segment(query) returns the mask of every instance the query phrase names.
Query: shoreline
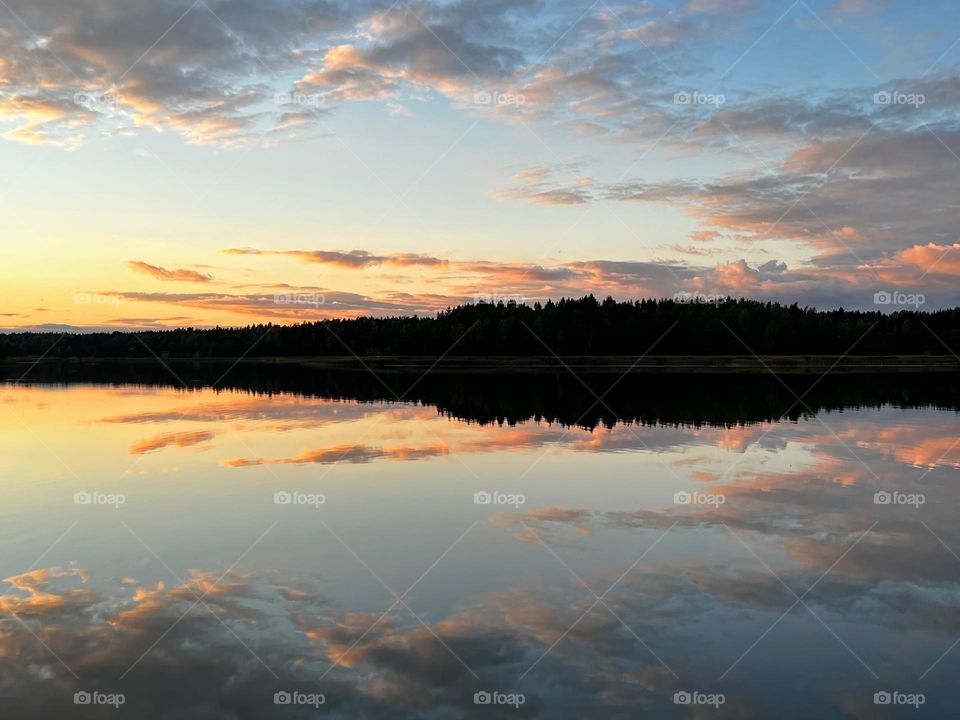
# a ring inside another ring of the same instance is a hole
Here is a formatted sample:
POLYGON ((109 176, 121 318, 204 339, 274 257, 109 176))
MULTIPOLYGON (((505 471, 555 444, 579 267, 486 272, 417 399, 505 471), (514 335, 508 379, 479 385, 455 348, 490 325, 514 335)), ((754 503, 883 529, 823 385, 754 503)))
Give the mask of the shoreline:
POLYGON ((541 373, 573 370, 590 373, 752 374, 773 372, 790 374, 837 373, 960 373, 960 359, 952 355, 820 356, 797 355, 793 356, 706 356, 571 356, 558 358, 553 356, 450 356, 439 358, 428 356, 304 356, 262 357, 176 357, 46 358, 23 357, 0 360, 0 367, 95 365, 123 365, 130 366, 165 363, 180 365, 262 365, 266 367, 294 366, 323 370, 378 370, 386 372, 502 373, 541 373))

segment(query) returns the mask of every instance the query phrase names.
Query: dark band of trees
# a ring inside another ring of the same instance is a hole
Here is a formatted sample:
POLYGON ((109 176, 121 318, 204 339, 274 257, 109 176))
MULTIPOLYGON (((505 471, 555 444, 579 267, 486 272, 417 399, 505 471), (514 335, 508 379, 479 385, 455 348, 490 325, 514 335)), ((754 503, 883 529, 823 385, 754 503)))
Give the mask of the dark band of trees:
MULTIPOLYGON (((376 355, 401 356, 542 356, 554 353, 562 356, 605 355, 636 356, 652 351, 656 355, 842 355, 852 350, 858 355, 946 355, 960 349, 960 309, 931 312, 904 311, 889 313, 837 310, 826 311, 741 299, 710 303, 681 303, 670 300, 598 301, 592 296, 529 306, 512 303, 463 305, 441 312, 435 317, 356 318, 285 325, 257 325, 240 328, 186 329, 137 332, 142 342, 128 332, 68 334, 50 351, 50 357, 149 357, 153 353, 175 357, 260 357, 376 355)), ((0 358, 37 356, 48 351, 58 333, 13 333, 0 336, 0 358)))

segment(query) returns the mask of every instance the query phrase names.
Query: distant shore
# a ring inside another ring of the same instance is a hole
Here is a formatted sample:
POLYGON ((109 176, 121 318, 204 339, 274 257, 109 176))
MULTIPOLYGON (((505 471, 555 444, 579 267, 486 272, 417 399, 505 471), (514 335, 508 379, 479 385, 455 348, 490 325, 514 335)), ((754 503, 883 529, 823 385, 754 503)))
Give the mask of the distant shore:
POLYGON ((34 363, 45 365, 109 365, 113 364, 138 365, 163 363, 178 364, 230 365, 238 363, 271 367, 290 365, 317 369, 374 370, 387 372, 504 373, 531 373, 565 371, 597 373, 678 373, 682 374, 739 373, 746 374, 775 372, 788 374, 861 373, 960 372, 960 359, 951 355, 906 355, 872 356, 794 355, 652 356, 639 358, 632 356, 533 356, 515 357, 449 356, 440 358, 427 356, 310 356, 233 358, 229 357, 185 357, 79 358, 9 358, 0 361, 0 366, 24 369, 34 363))

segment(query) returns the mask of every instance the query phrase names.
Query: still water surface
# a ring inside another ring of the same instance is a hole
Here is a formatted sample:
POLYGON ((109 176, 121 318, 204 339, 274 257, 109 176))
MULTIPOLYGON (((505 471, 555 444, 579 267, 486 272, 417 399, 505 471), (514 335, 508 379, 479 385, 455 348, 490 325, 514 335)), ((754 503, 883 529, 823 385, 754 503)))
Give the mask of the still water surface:
MULTIPOLYGON (((960 712, 960 556, 960 424, 947 380, 841 379, 821 384, 800 402, 777 381, 740 378, 626 381, 601 402, 570 378, 430 380, 409 394, 403 377, 396 380, 398 402, 347 372, 298 386, 291 375, 215 390, 189 379, 190 391, 172 385, 92 382, 0 384, 0 542, 0 717, 204 718, 300 718, 956 717, 960 712), (122 695, 123 706, 74 704, 76 692, 89 692, 95 704, 122 695), (875 705, 877 692, 890 692, 894 705, 875 705), (474 703, 486 691, 492 704, 474 703)), ((601 396, 616 377, 590 379, 601 396)))

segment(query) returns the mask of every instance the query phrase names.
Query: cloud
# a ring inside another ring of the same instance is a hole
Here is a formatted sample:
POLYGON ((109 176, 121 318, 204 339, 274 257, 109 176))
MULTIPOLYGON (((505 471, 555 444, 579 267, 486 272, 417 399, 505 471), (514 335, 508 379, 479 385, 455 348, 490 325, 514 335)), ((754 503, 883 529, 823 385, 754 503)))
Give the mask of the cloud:
POLYGON ((265 424, 274 429, 312 427, 321 427, 336 421, 357 420, 372 414, 382 415, 389 409, 375 404, 353 405, 333 404, 287 395, 279 395, 268 398, 245 396, 236 400, 208 402, 198 405, 178 406, 163 410, 147 410, 103 417, 95 421, 102 423, 143 424, 178 422, 201 422, 220 423, 224 422, 265 424))
MULTIPOLYGON (((590 294, 624 299, 669 298, 681 293, 744 296, 790 302, 801 296, 811 306, 877 309, 872 298, 879 289, 925 292, 927 309, 950 304, 957 293, 951 279, 958 272, 952 244, 919 245, 885 254, 872 250, 866 234, 852 225, 840 225, 838 231, 803 235, 820 253, 815 261, 797 265, 763 252, 764 260, 724 259, 731 251, 723 246, 730 231, 747 237, 747 221, 739 221, 735 230, 711 231, 695 247, 667 246, 668 250, 689 257, 690 261, 659 259, 648 261, 594 259, 547 265, 485 260, 449 259, 414 253, 376 254, 368 251, 284 250, 233 248, 222 251, 238 257, 283 256, 348 272, 384 266, 397 270, 383 278, 384 289, 366 295, 315 286, 298 286, 287 283, 233 285, 234 292, 167 293, 100 290, 100 294, 133 302, 158 303, 178 307, 176 324, 184 324, 186 308, 230 313, 245 318, 295 322, 342 317, 433 314, 452 306, 475 302, 478 297, 512 299, 527 303, 590 294), (428 275, 431 292, 409 292, 396 289, 400 283, 420 284, 428 275), (916 287, 924 276, 926 289, 916 287)), ((688 185, 643 188, 621 185, 603 192, 617 192, 621 198, 683 202, 704 192, 688 185)), ((166 327, 165 319, 128 317, 111 321, 110 326, 166 327)), ((752 232, 762 233, 766 223, 758 219, 752 232)), ((710 218, 720 222, 719 209, 710 218)), ((728 197, 741 189, 724 191, 728 197)), ((727 201, 711 196, 717 204, 727 201)))
POLYGON ((147 275, 162 280, 177 281, 200 282, 209 282, 213 279, 211 275, 202 273, 192 270, 182 268, 176 269, 168 269, 160 266, 152 265, 142 261, 129 261, 128 266, 136 272, 147 275))
POLYGON ((889 4, 889 0, 838 0, 831 11, 838 16, 852 16, 861 15, 879 12, 885 9, 889 4))
MULTIPOLYGON (((708 467, 724 472, 735 458, 737 471, 691 481, 727 497, 723 507, 709 510, 672 504, 668 487, 645 497, 636 510, 610 501, 591 508, 557 505, 489 517, 489 536, 468 536, 458 551, 463 567, 437 567, 437 572, 460 573, 479 567, 499 584, 481 594, 470 588, 445 596, 424 590, 406 598, 422 622, 398 606, 351 607, 349 589, 298 560, 288 572, 272 561, 256 570, 200 569, 171 584, 105 570, 98 574, 75 566, 39 568, 7 577, 0 608, 24 618, 0 627, 0 692, 14 699, 7 717, 70 716, 75 691, 86 688, 117 689, 127 694, 127 712, 140 717, 267 715, 278 689, 324 692, 328 715, 367 718, 470 714, 476 687, 505 687, 534 665, 521 687, 529 702, 510 716, 577 718, 587 706, 599 717, 672 706, 671 695, 683 687, 707 687, 795 601, 788 588, 816 588, 816 613, 830 623, 830 632, 808 615, 786 617, 778 627, 783 661, 807 668, 805 687, 797 692, 792 668, 780 680, 756 675, 768 658, 754 655, 731 677, 727 708, 734 717, 768 716, 790 692, 831 699, 838 666, 853 662, 835 640, 839 636, 869 662, 890 645, 902 649, 897 662, 883 665, 887 677, 916 677, 960 631, 955 559, 947 549, 960 543, 952 502, 957 451, 944 457, 956 435, 941 413, 888 408, 831 413, 829 432, 814 419, 745 428, 645 428, 654 449, 673 442, 681 431, 683 452, 660 454, 677 474, 708 467), (928 495, 923 509, 876 505, 872 494, 884 486, 928 495), (523 544, 523 521, 578 573, 574 579, 536 540, 523 544), (599 606, 581 584, 609 592, 599 606), (743 547, 763 549, 771 573, 743 547), (190 612, 201 593, 210 612, 190 612), (715 639, 691 649, 691 638, 715 639), (855 447, 862 462, 851 462, 849 447, 855 447), (683 674, 680 682, 657 659, 683 674), (731 456, 747 442, 752 452, 731 456), (143 651, 163 634, 155 652, 143 651), (479 686, 465 666, 484 679, 479 686), (754 445, 769 430, 768 444, 754 445), (61 661, 82 679, 73 680, 61 661)), ((953 673, 930 674, 930 697, 948 697, 953 673)), ((366 522, 371 547, 397 540, 388 530, 366 522)), ((865 672, 852 691, 869 698, 876 688, 865 672)), ((531 421, 517 431, 535 431, 542 426, 531 421)))
MULTIPOLYGON (((14 0, 11 7, 30 29, 15 23, 0 41, 7 91, 0 104, 0 118, 16 123, 3 133, 10 140, 75 146, 97 131, 112 134, 150 129, 174 131, 191 143, 241 144, 259 140, 270 142, 321 136, 322 120, 341 103, 377 101, 395 115, 406 99, 437 92, 458 108, 503 117, 540 113, 545 123, 559 117, 569 124, 590 122, 601 132, 622 133, 641 126, 655 133, 656 105, 638 99, 635 91, 657 85, 649 75, 661 64, 636 39, 677 61, 684 46, 716 36, 751 12, 753 3, 697 0, 677 11, 653 6, 583 9, 561 5, 552 8, 536 0, 443 3, 423 1, 389 6, 385 3, 305 0, 281 4, 238 0, 191 4, 185 0, 165 0, 149 3, 77 0, 68 11, 45 4, 14 0), (522 106, 476 105, 473 93, 481 91, 524 97, 522 106), (33 32, 46 40, 38 45, 33 32)), ((576 202, 547 195, 541 202, 576 202)))
POLYGON ((366 250, 338 251, 316 250, 309 251, 295 250, 278 251, 243 248, 229 248, 222 251, 227 254, 238 255, 270 255, 294 257, 306 263, 325 264, 347 269, 358 269, 373 266, 385 265, 397 267, 434 267, 447 265, 447 261, 436 257, 411 253, 387 255, 376 255, 366 250))
POLYGON ((437 456, 446 455, 449 451, 446 446, 437 444, 423 447, 394 446, 388 447, 374 447, 359 445, 341 445, 314 450, 307 450, 293 456, 277 458, 242 458, 223 461, 224 466, 233 468, 272 464, 332 464, 341 462, 348 463, 366 463, 376 459, 413 460, 437 456))
POLYGON ((950 245, 940 245, 932 242, 925 245, 915 245, 898 251, 890 258, 884 259, 876 265, 881 268, 893 270, 892 277, 901 274, 911 277, 911 273, 904 273, 907 269, 911 268, 935 277, 939 275, 952 276, 960 275, 960 243, 954 243, 950 245))
POLYGON ((265 293, 221 293, 215 292, 189 293, 112 291, 102 294, 118 297, 127 301, 166 304, 183 308, 234 313, 241 316, 269 318, 299 322, 305 319, 321 319, 333 317, 352 317, 365 314, 388 315, 405 315, 425 311, 424 306, 414 302, 396 301, 347 292, 328 290, 319 292, 315 289, 292 290, 288 287, 278 287, 277 292, 265 293))
MULTIPOLYGON (((524 718, 545 716, 546 703, 567 707, 573 698, 594 703, 603 712, 647 705, 677 689, 671 677, 615 621, 598 612, 573 623, 585 607, 553 608, 544 597, 521 591, 499 593, 417 624, 405 614, 345 610, 312 576, 279 572, 193 571, 183 584, 143 583, 130 578, 77 592, 65 591, 52 583, 81 573, 52 568, 39 571, 32 587, 52 600, 34 629, 15 624, 0 636, 0 689, 18 701, 7 717, 67 716, 74 712, 74 693, 91 687, 125 694, 124 711, 149 720, 180 714, 225 717, 252 712, 261 716, 275 711, 275 692, 324 693, 323 713, 375 719, 430 714, 453 715, 474 713, 475 673, 490 687, 506 688, 557 639, 566 634, 570 638, 551 650, 551 661, 523 683, 527 702, 509 713, 524 718), (144 645, 163 635, 164 645, 144 654, 144 645), (210 612, 188 612, 201 596, 210 612), (227 629, 220 618, 231 620, 227 629)), ((0 595, 0 606, 9 606, 16 594, 0 595)), ((576 714, 551 712, 550 717, 573 718, 576 714)))
POLYGON ((8 612, 29 618, 34 618, 57 612, 73 603, 89 602, 93 596, 83 587, 74 587, 62 593, 49 592, 45 589, 52 582, 68 578, 86 583, 88 576, 73 565, 69 568, 43 568, 29 571, 3 579, 15 590, 25 593, 26 597, 10 594, 0 595, 0 608, 8 612))
POLYGON ((150 453, 171 446, 183 448, 210 441, 214 438, 214 433, 207 431, 193 431, 191 432, 173 432, 163 433, 154 437, 138 442, 131 446, 129 452, 136 455, 150 453))
POLYGON ((10 24, 0 39, 6 92, 0 100, 0 120, 11 119, 21 123, 3 134, 9 139, 30 142, 75 145, 97 130, 109 133, 142 129, 172 129, 190 142, 246 143, 272 127, 284 111, 273 100, 277 91, 270 87, 276 75, 298 64, 294 48, 318 33, 351 27, 350 7, 320 0, 302 0, 279 7, 247 0, 193 4, 180 0, 135 3, 92 0, 77 0, 67 9, 46 3, 16 1, 10 7, 23 22, 10 24))
POLYGON ((402 87, 427 87, 452 96, 471 93, 478 78, 506 78, 523 63, 524 55, 519 48, 492 39, 511 40, 508 23, 512 17, 534 14, 539 9, 533 0, 524 0, 510 4, 498 1, 485 4, 481 12, 467 3, 439 4, 421 2, 413 6, 392 7, 385 11, 375 11, 358 23, 359 34, 367 40, 363 45, 343 44, 328 48, 317 68, 305 73, 296 86, 298 91, 307 92, 320 89, 338 101, 357 101, 397 97, 402 87))
MULTIPOLYGON (((0 99, 0 130, 8 139, 75 146, 86 135, 170 130, 193 142, 271 142, 320 134, 323 116, 352 101, 404 104, 413 97, 443 96, 456 112, 483 113, 561 134, 590 133, 590 152, 604 155, 587 170, 581 157, 551 165, 535 156, 493 195, 534 205, 542 215, 593 203, 644 202, 685 213, 700 251, 673 244, 658 247, 685 261, 664 259, 668 272, 660 281, 630 280, 584 266, 474 267, 428 254, 337 250, 260 251, 335 269, 445 270, 447 286, 417 293, 386 291, 341 295, 322 309, 310 308, 307 317, 432 312, 502 285, 517 284, 516 292, 537 300, 591 290, 588 279, 621 298, 694 289, 751 292, 762 298, 863 307, 881 282, 925 293, 932 308, 957 301, 952 252, 939 262, 935 251, 956 244, 958 175, 960 84, 955 65, 935 68, 925 75, 806 92, 787 85, 774 92, 747 84, 712 89, 726 98, 718 107, 676 104, 675 91, 693 89, 716 53, 770 12, 764 4, 737 0, 696 0, 669 7, 647 4, 579 9, 536 2, 448 3, 420 2, 408 6, 299 0, 281 7, 244 0, 195 5, 178 0, 142 4, 79 0, 67 11, 19 0, 11 6, 45 43, 14 23, 0 38, 4 90, 0 99), (523 95, 524 103, 508 108, 478 106, 471 97, 478 88, 523 95), (924 104, 877 102, 874 94, 900 90, 924 96, 924 104), (277 104, 276 93, 298 92, 320 105, 277 104), (609 157, 631 157, 625 178, 609 172, 609 157), (692 180, 684 160, 715 153, 692 180), (766 254, 789 267, 772 273, 766 254), (158 43, 155 28, 171 28, 158 43), (457 269, 471 272, 456 283, 457 269)), ((252 294, 177 301, 263 319, 294 320, 303 308, 273 307, 252 294)), ((160 280, 208 282, 204 273, 131 261, 133 270, 160 280)), ((863 2, 837 2, 836 13, 860 13, 863 2)), ((616 262, 598 253, 582 263, 616 262)))
MULTIPOLYGON (((902 128, 899 115, 861 133, 850 133, 850 125, 828 121, 835 134, 821 139, 805 136, 825 134, 806 125, 796 136, 800 145, 760 171, 738 169, 711 179, 620 180, 609 184, 595 178, 584 190, 563 166, 532 166, 514 176, 517 186, 497 192, 501 198, 548 202, 640 202, 680 208, 700 227, 691 236, 706 247, 698 255, 708 255, 714 247, 728 254, 734 241, 755 257, 772 246, 804 259, 787 267, 784 260, 727 259, 711 268, 696 268, 693 282, 684 270, 673 268, 679 288, 732 293, 789 301, 798 297, 813 305, 870 307, 872 293, 886 284, 925 295, 933 308, 956 303, 955 227, 960 223, 960 212, 952 199, 960 190, 957 161, 950 151, 960 153, 960 129, 949 127, 902 128)), ((945 78, 926 80, 931 97, 959 94, 945 78)), ((777 120, 768 131, 782 143, 785 127, 777 120)), ((785 117, 792 112, 785 107, 780 114, 785 117)))
POLYGON ((582 162, 561 165, 562 171, 569 179, 569 185, 563 186, 557 178, 561 169, 542 165, 530 166, 513 175, 513 180, 519 185, 509 188, 502 188, 495 192, 495 197, 503 199, 519 199, 535 205, 577 205, 589 203, 594 198, 591 192, 592 178, 577 174, 582 162))

